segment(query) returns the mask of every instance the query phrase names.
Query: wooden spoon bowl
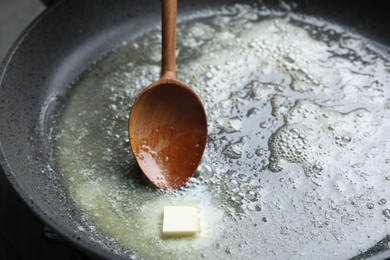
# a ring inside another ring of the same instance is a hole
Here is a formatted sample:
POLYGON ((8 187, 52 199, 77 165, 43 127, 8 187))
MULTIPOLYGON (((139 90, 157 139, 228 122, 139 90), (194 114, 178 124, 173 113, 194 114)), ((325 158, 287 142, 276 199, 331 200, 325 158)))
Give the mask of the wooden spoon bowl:
POLYGON ((140 168, 152 184, 161 189, 175 189, 184 184, 194 173, 201 159, 207 140, 207 123, 206 114, 201 101, 194 91, 189 87, 176 79, 175 67, 176 31, 176 18, 177 0, 163 0, 162 75, 161 79, 153 83, 143 90, 136 100, 131 110, 129 122, 129 136, 131 147, 140 168))
POLYGON ((134 107, 133 107, 130 119, 130 140, 132 149, 135 156, 140 167, 152 184, 161 189, 177 188, 186 182, 188 178, 192 176, 196 169, 201 159, 206 142, 207 136, 207 128, 204 127, 207 123, 206 117, 200 101, 190 88, 179 81, 172 79, 161 79, 148 87, 138 98, 134 107))

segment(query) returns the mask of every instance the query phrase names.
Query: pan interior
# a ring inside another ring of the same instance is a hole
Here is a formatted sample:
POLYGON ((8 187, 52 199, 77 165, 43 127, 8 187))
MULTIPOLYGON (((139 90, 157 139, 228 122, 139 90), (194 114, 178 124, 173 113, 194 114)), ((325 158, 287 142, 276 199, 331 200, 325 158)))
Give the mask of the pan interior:
POLYGON ((81 232, 100 232, 125 250, 150 259, 175 258, 237 259, 260 255, 264 258, 350 258, 369 248, 388 234, 390 217, 389 167, 390 129, 389 57, 384 47, 334 24, 307 16, 264 9, 255 9, 247 5, 233 5, 202 14, 180 24, 177 31, 178 78, 195 89, 205 104, 209 122, 209 141, 202 161, 194 178, 183 188, 175 191, 161 192, 147 185, 140 173, 131 154, 127 138, 127 121, 132 102, 143 88, 160 77, 160 31, 156 28, 132 42, 124 42, 122 47, 97 64, 76 82, 59 116, 58 126, 55 131, 56 161, 69 195, 87 223, 79 228, 81 232), (196 238, 164 239, 160 237, 162 206, 189 204, 199 207, 202 213, 202 234, 196 238))

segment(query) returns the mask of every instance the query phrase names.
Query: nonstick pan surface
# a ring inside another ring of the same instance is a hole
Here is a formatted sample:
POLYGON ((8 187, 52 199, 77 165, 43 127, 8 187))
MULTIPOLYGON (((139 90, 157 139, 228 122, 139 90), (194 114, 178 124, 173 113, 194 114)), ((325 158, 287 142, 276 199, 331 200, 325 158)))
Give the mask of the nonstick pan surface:
MULTIPOLYGON (((94 257, 113 258, 127 258, 130 256, 99 233, 87 234, 79 229, 84 225, 84 221, 73 207, 59 180, 52 154, 53 150, 52 144, 47 138, 53 118, 54 111, 66 96, 70 85, 95 62, 120 45, 122 41, 130 41, 160 23, 160 1, 145 0, 141 1, 58 1, 53 4, 28 27, 15 43, 2 64, 0 96, 0 133, 1 165, 14 188, 32 210, 62 236, 94 257)), ((389 17, 386 12, 390 5, 385 1, 297 1, 295 12, 307 14, 340 24, 364 36, 372 39, 386 46, 390 45, 389 17)), ((179 17, 186 17, 197 11, 235 3, 236 1, 200 1, 179 1, 179 17)), ((282 1, 273 4, 271 0, 267 5, 283 11, 287 11, 282 1)), ((253 4, 252 0, 239 2, 253 4)))

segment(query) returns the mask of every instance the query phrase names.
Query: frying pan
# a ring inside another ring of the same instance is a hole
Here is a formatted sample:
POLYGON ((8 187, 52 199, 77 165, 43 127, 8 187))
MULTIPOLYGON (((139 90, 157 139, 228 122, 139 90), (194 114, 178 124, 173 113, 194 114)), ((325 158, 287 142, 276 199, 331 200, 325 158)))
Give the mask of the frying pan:
MULTIPOLYGON (((66 96, 69 86, 76 80, 78 76, 95 62, 125 41, 133 39, 160 23, 160 0, 119 0, 115 1, 91 0, 60 0, 53 3, 22 33, 8 53, 1 66, 0 111, 0 163, 9 181, 28 206, 44 221, 68 241, 95 258, 127 258, 131 255, 125 252, 98 233, 85 234, 79 227, 85 225, 84 221, 73 207, 61 185, 52 155, 52 145, 48 137, 52 124, 54 111, 66 96)), ((312 15, 337 23, 386 46, 390 46, 390 36, 388 11, 390 6, 389 1, 306 1, 302 0, 297 2, 296 12, 312 15)), ((209 0, 179 1, 179 19, 198 11, 239 2, 253 4, 253 0, 209 0)), ((285 11, 283 1, 269 1, 260 3, 285 11)), ((387 237, 368 253, 374 253, 384 248, 390 239, 387 237)), ((373 256, 379 259, 390 256, 388 251, 373 256)))

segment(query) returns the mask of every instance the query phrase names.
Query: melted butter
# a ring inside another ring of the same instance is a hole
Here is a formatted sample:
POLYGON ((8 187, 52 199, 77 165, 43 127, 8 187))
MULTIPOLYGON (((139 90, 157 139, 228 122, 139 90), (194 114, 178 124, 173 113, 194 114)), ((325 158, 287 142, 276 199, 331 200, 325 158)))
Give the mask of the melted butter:
MULTIPOLYGON (((382 47, 331 23, 291 13, 284 18, 270 10, 254 8, 246 5, 234 5, 216 11, 211 17, 192 20, 177 27, 178 73, 200 96, 205 105, 209 121, 209 139, 202 162, 195 177, 190 179, 186 186, 176 191, 162 192, 149 187, 141 178, 127 143, 127 122, 131 104, 142 89, 160 76, 159 66, 161 39, 159 30, 151 31, 99 63, 74 86, 73 93, 61 114, 56 144, 58 165, 70 198, 78 208, 86 221, 83 229, 102 233, 121 248, 147 259, 173 258, 178 259, 198 258, 213 259, 278 258, 300 259, 305 258, 340 259, 350 258, 369 248, 385 236, 390 228, 388 218, 390 192, 388 188, 390 177, 388 173, 390 141, 389 77, 390 65, 388 53, 382 47), (167 205, 181 205, 189 203, 199 206, 203 215, 202 233, 198 238, 168 239, 160 238, 162 206, 167 205)), ((157 155, 149 151, 147 160, 165 160, 157 155)), ((141 143, 141 148, 148 150, 150 145, 141 143)))

